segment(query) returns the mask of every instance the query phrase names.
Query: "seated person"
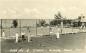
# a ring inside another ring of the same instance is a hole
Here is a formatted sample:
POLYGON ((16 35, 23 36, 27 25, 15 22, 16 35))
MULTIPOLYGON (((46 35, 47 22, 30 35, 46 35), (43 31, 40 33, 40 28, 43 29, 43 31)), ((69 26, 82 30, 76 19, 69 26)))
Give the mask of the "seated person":
POLYGON ((25 35, 25 33, 21 33, 21 37, 23 41, 26 40, 25 35))

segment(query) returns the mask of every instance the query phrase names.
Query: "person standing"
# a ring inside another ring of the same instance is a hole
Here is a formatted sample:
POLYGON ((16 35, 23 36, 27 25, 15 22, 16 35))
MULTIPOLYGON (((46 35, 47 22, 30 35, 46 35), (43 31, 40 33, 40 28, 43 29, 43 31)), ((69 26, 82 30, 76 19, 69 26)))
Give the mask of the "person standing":
POLYGON ((60 35, 58 31, 56 34, 56 39, 60 38, 60 35))
POLYGON ((28 42, 30 42, 31 41, 31 37, 30 30, 29 28, 28 38, 28 42))
POLYGON ((29 32, 28 37, 28 42, 30 42, 31 38, 31 34, 29 32))
POLYGON ((56 39, 60 38, 60 34, 59 31, 60 31, 59 28, 56 34, 56 39))
POLYGON ((16 33, 16 43, 18 43, 19 39, 19 35, 20 34, 16 33))
POLYGON ((4 39, 5 37, 5 33, 3 29, 2 36, 4 39))

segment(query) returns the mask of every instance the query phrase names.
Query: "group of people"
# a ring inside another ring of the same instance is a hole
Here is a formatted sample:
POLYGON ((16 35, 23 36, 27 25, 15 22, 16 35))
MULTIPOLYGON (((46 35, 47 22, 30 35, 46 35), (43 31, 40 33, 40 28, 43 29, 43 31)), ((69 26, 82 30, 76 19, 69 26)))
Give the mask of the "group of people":
MULTIPOLYGON (((26 34, 23 32, 22 31, 20 36, 17 32, 16 35, 16 42, 17 44, 19 40, 23 41, 27 39, 25 36, 26 34), (21 35, 21 39, 19 38, 21 35)), ((31 38, 31 34, 29 32, 27 38, 28 36, 28 42, 30 42, 31 38)))
MULTIPOLYGON (((23 32, 21 32, 20 36, 18 32, 15 34, 15 43, 18 43, 20 39, 22 41, 23 41, 27 39, 25 36, 27 35, 23 32)), ((4 29, 2 33, 2 38, 6 39, 4 38, 6 38, 6 33, 5 35, 4 29)), ((31 34, 29 32, 27 38, 28 36, 28 42, 30 42, 31 38, 31 34)))
MULTIPOLYGON (((15 42, 18 43, 20 39, 21 41, 27 40, 26 39, 26 34, 23 32, 22 31, 20 35, 18 32, 15 34, 15 42), (22 38, 20 38, 20 37, 21 37, 22 38)), ((30 42, 31 38, 31 34, 29 32, 27 38, 28 36, 28 42, 30 42)), ((56 34, 56 38, 60 38, 60 35, 59 32, 53 34, 56 34)), ((2 37, 5 38, 6 36, 5 32, 3 30, 2 35, 2 37)), ((52 31, 49 33, 54 33, 52 31)))

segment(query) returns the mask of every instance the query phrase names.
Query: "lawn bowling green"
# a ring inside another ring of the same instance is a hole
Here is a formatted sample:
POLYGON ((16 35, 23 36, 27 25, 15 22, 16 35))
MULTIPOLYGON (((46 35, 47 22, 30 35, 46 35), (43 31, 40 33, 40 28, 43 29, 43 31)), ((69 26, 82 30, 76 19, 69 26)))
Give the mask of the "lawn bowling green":
MULTIPOLYGON (((12 49, 15 50, 16 48, 18 50, 19 48, 22 48, 24 50, 30 49, 31 51, 29 51, 34 53, 33 51, 33 49, 45 49, 45 51, 44 52, 47 53, 47 51, 46 51, 47 49, 60 49, 60 50, 64 50, 64 49, 72 49, 72 50, 76 50, 76 49, 84 49, 85 44, 84 43, 85 43, 85 39, 86 39, 86 33, 78 33, 78 34, 65 34, 65 35, 60 35, 60 38, 59 39, 56 39, 56 36, 55 35, 45 35, 40 37, 32 37, 32 41, 28 43, 27 41, 24 41, 24 42, 15 43, 15 39, 6 39, 6 40, 4 40, 2 39, 3 41, 1 41, 1 48, 2 50, 1 50, 1 53, 12 53, 17 51, 9 51, 9 50, 12 50, 12 49), (53 39, 51 39, 52 37, 53 39)), ((43 52, 43 51, 42 52, 43 52)), ((52 53, 53 53, 53 52, 52 53)))
MULTIPOLYGON (((12 20, 2 20, 2 23, 5 23, 1 25, 4 27, 1 29, 0 28, 0 32, 1 30, 5 30, 4 31, 6 35, 6 37, 5 35, 6 39, 2 38, 0 38, 1 40, 0 39, 1 45, 1 53, 20 53, 18 52, 23 53, 29 53, 29 52, 32 53, 45 53, 43 52, 48 53, 72 53, 77 52, 79 53, 79 51, 74 51, 78 49, 78 50, 82 50, 80 51, 81 53, 83 48, 83 50, 86 48, 84 48, 86 44, 85 45, 86 41, 85 42, 86 38, 86 29, 84 29, 84 32, 81 30, 77 28, 63 28, 61 33, 61 29, 59 26, 59 28, 57 27, 36 27, 36 23, 33 23, 37 21, 38 24, 38 20, 34 20, 30 19, 32 20, 18 20, 19 26, 16 28, 10 28, 12 25, 12 20), (18 31, 18 33, 21 37, 21 33, 24 32, 25 34, 26 39, 25 41, 21 41, 21 40, 17 43, 15 43, 16 39, 15 38, 16 36, 15 35, 18 31), (29 43, 27 39, 28 39, 28 33, 32 34, 31 35, 31 40, 29 43), (56 33, 59 32, 60 34, 60 38, 56 38, 56 33), (19 51, 22 49, 24 51, 19 51), (50 31, 50 28, 51 28, 52 31, 50 31), (31 50, 28 52, 27 51, 27 50, 31 50), (29 28, 26 26, 30 26, 29 28), (51 32, 53 33, 50 33, 51 32), (44 50, 41 50, 42 49, 44 50)), ((49 21, 50 20, 46 21, 49 22, 49 21)))

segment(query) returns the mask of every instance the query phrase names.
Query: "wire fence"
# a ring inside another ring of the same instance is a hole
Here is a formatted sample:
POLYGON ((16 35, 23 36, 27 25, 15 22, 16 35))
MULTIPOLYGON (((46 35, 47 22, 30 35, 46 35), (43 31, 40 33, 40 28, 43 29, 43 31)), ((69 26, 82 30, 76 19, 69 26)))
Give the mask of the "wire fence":
MULTIPOLYGON (((7 37, 10 36, 16 36, 14 35, 18 32, 20 35, 22 31, 23 33, 24 31, 27 36, 28 36, 29 31, 31 34, 31 35, 35 36, 40 35, 51 35, 50 32, 56 33, 57 32, 64 34, 67 33, 73 33, 82 32, 86 32, 86 29, 83 29, 83 30, 78 27, 70 27, 72 26, 69 27, 64 27, 67 26, 69 25, 65 25, 65 26, 61 23, 61 25, 53 26, 50 25, 49 23, 50 23, 52 19, 43 19, 46 21, 47 25, 48 26, 37 26, 38 23, 39 25, 40 19, 19 19, 17 20, 18 24, 18 25, 15 29, 13 26, 13 19, 1 19, 0 22, 0 28, 1 26, 0 33, 2 37, 2 32, 4 31, 7 37), (64 26, 62 27, 61 28, 62 25, 64 26)), ((70 23, 70 25, 71 25, 71 24, 70 23)))

